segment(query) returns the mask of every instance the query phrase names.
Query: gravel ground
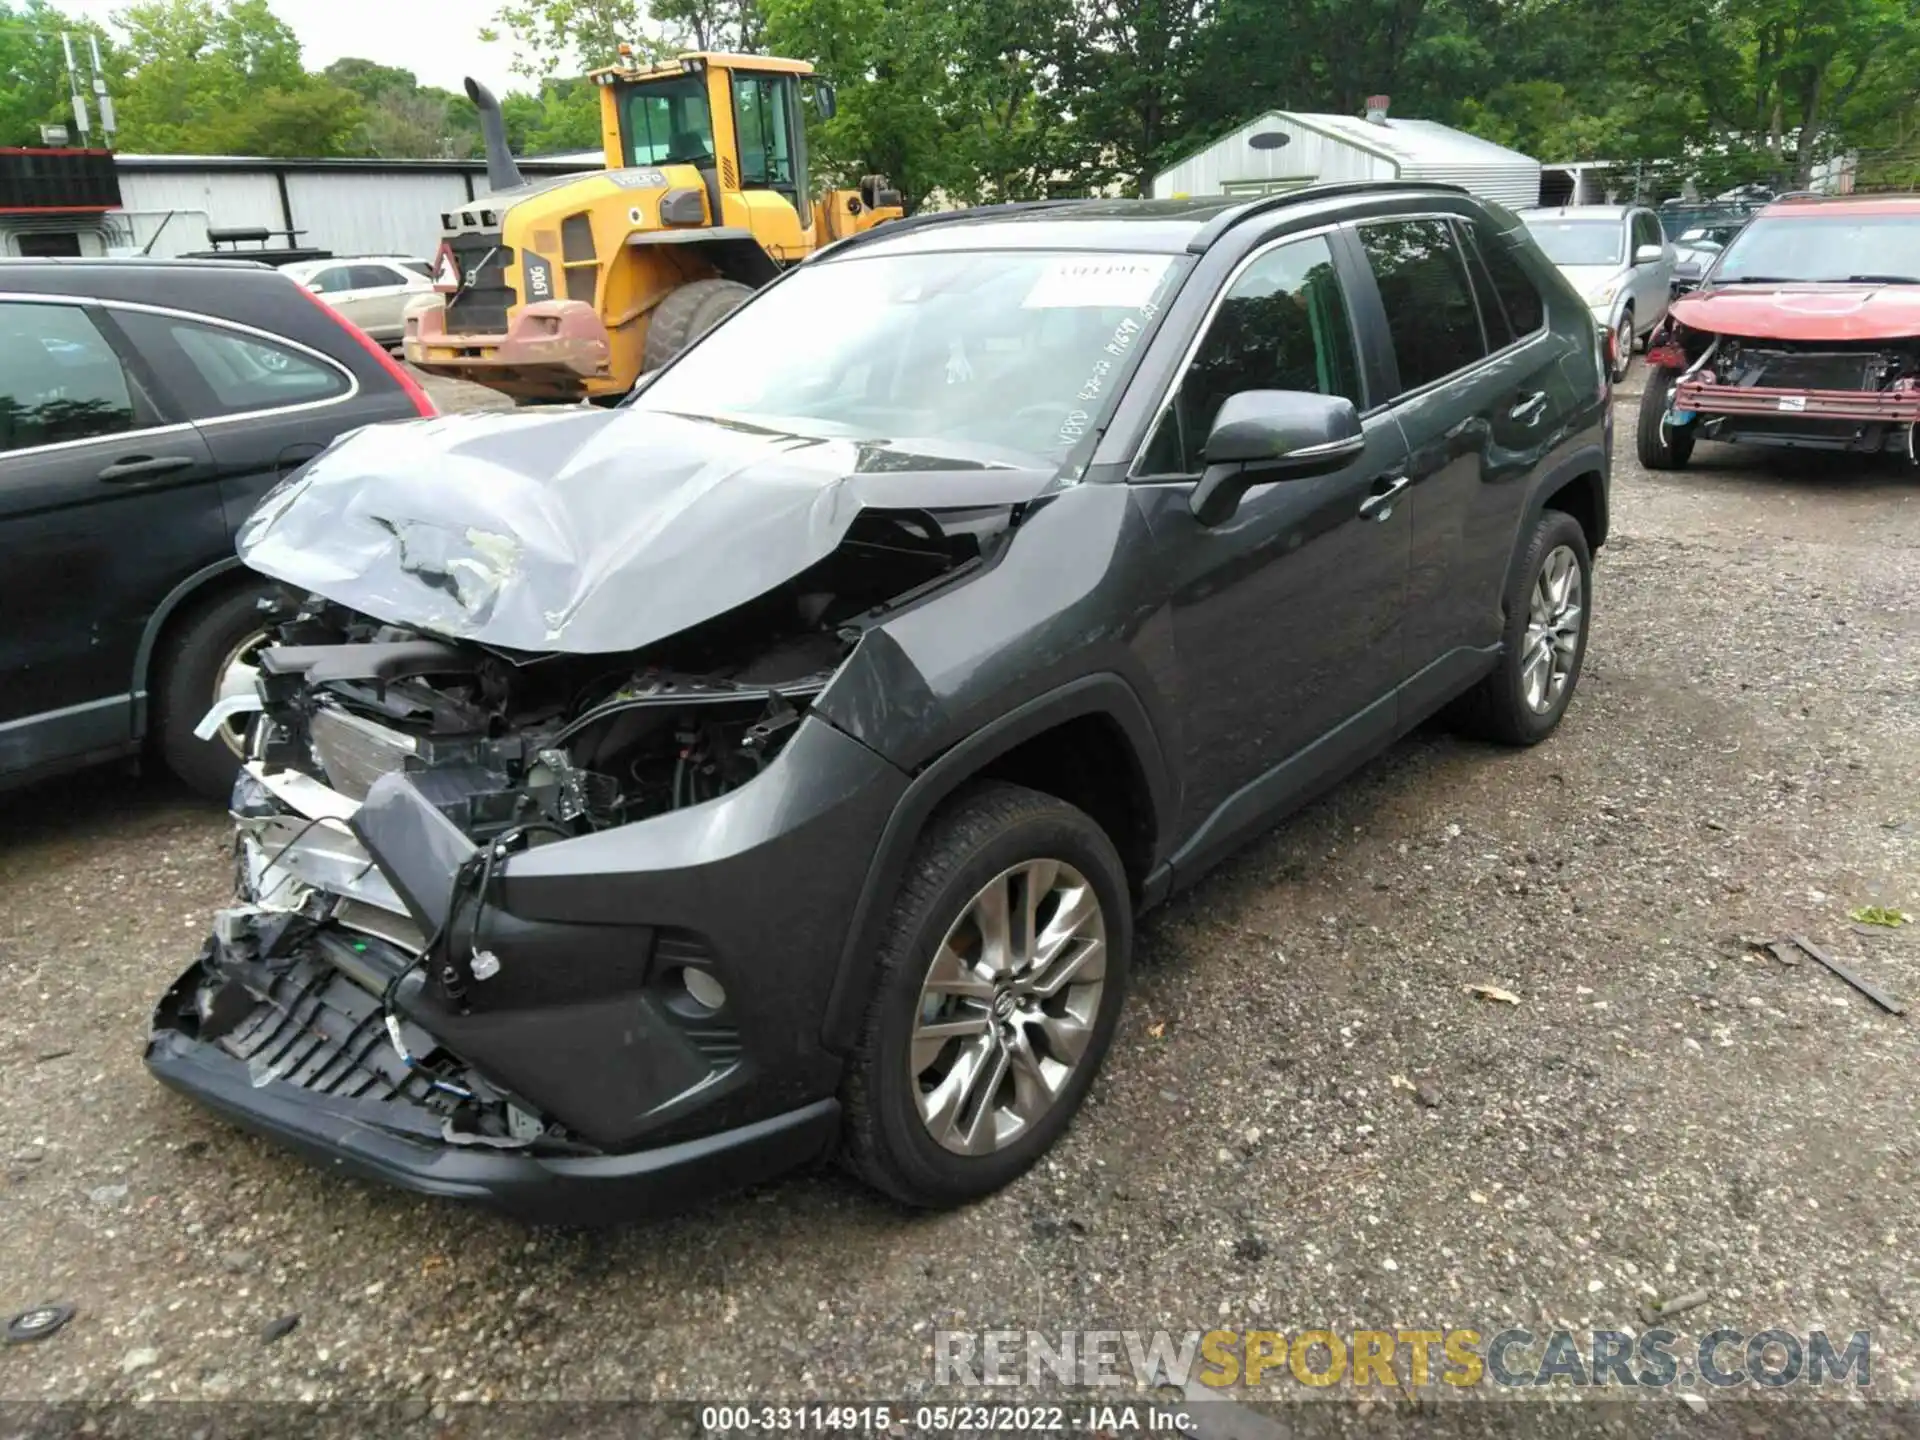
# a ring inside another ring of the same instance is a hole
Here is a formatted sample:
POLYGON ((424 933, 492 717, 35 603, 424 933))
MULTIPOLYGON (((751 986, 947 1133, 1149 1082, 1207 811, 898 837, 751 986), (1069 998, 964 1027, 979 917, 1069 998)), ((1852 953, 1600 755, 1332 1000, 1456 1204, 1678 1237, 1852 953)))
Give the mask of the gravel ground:
POLYGON ((1559 737, 1521 754, 1421 732, 1146 922, 1124 1027, 1086 1112, 1051 1160, 1000 1196, 958 1214, 909 1216, 828 1171, 710 1204, 682 1220, 610 1233, 546 1231, 321 1175, 159 1089, 139 1063, 147 1014, 228 892, 226 822, 160 781, 94 774, 8 797, 0 821, 0 1312, 60 1298, 81 1312, 53 1341, 0 1350, 0 1399, 375 1398, 427 1405, 476 1398, 915 1396, 927 1388, 935 1328, 1533 1326, 1636 1328, 1647 1299, 1709 1287, 1692 1328, 1872 1330, 1876 1396, 1910 1395, 1920 1324, 1917 1032, 1810 962, 1789 969, 1746 941, 1806 933, 1898 993, 1920 999, 1920 939, 1850 926, 1852 906, 1920 906, 1920 480, 1706 446, 1688 473, 1651 477, 1631 461, 1629 396, 1586 677, 1559 737), (1479 982, 1512 991, 1517 1006, 1475 997, 1479 982), (299 1328, 269 1344, 262 1328, 291 1315, 299 1328))

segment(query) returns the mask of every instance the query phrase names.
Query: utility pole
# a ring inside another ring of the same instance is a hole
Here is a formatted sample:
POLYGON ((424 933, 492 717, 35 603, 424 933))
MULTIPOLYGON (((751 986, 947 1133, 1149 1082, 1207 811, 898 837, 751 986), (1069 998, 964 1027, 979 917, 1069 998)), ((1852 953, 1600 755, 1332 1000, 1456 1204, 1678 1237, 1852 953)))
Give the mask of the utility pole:
POLYGON ((70 84, 70 96, 78 133, 83 146, 89 143, 91 128, 89 112, 75 60, 70 34, 62 30, 60 37, 70 84))

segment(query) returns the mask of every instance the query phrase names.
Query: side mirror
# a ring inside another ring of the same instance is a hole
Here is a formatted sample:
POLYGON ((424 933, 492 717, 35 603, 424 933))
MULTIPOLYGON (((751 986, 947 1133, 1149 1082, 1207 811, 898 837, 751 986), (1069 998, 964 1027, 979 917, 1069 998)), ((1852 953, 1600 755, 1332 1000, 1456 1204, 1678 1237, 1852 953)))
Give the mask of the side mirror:
POLYGON ((1191 496, 1191 510, 1202 525, 1215 526, 1229 519, 1248 490, 1260 483, 1326 474, 1343 467, 1364 453, 1366 442, 1357 411, 1347 398, 1303 392, 1254 390, 1231 395, 1221 407, 1202 451, 1207 469, 1191 496))
POLYGON ((822 120, 832 120, 837 112, 837 99, 834 86, 830 83, 820 82, 814 86, 814 96, 817 112, 822 120))
POLYGON ((1662 245, 1649 244, 1640 246, 1634 253, 1634 262, 1635 266, 1659 263, 1664 258, 1665 250, 1662 245))

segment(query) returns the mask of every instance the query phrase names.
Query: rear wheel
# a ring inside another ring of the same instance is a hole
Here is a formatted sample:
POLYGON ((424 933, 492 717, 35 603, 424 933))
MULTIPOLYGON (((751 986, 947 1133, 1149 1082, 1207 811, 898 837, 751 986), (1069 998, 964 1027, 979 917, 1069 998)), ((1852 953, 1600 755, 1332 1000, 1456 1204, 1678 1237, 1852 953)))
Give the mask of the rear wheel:
POLYGON ((1682 468, 1688 463, 1696 440, 1690 429, 1673 427, 1669 417, 1679 372, 1667 366, 1649 364, 1645 375, 1636 428, 1636 452, 1641 465, 1650 470, 1670 470, 1682 468))
POLYGON ((672 291, 654 310, 649 323, 645 344, 644 365, 648 372, 662 367, 751 296, 753 289, 736 281, 713 278, 691 282, 672 291))
POLYGON ((877 984, 843 1090, 845 1163, 863 1179, 909 1205, 952 1206, 985 1195, 1019 1176, 1064 1132, 1092 1082, 1117 1025, 1130 965, 1131 915, 1124 869, 1107 835, 1080 809, 1033 790, 997 783, 974 788, 937 816, 917 846, 883 940, 877 984))
POLYGON ((1591 610, 1591 555, 1585 532, 1571 513, 1547 509, 1534 530, 1506 603, 1507 619, 1501 658, 1493 671, 1459 701, 1453 714, 1464 730, 1484 738, 1513 745, 1533 745, 1555 730, 1575 690, 1584 660, 1591 610))
POLYGON ((245 747, 248 716, 238 716, 224 724, 211 740, 200 740, 192 733, 216 702, 230 694, 252 694, 257 652, 268 642, 267 619, 260 606, 271 588, 252 584, 212 595, 173 619, 156 660, 153 735, 160 757, 177 776, 202 795, 224 803, 229 798, 245 747))

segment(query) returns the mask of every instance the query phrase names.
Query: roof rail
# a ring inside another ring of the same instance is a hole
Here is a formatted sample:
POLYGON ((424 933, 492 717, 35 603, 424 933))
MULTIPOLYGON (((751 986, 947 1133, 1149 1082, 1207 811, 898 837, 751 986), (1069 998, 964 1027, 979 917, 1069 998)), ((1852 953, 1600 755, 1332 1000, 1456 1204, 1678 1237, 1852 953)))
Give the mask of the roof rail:
POLYGON ((1079 199, 1062 198, 983 205, 947 211, 927 212, 880 224, 860 233, 840 239, 816 251, 809 259, 818 260, 844 252, 874 238, 883 238, 940 225, 1046 210, 1081 203, 1079 199))
POLYGON ((1215 243, 1229 230, 1247 220, 1300 202, 1345 196, 1411 190, 1425 192, 1437 191, 1465 195, 1470 193, 1464 187, 1442 182, 1398 180, 1367 180, 1316 184, 1250 201, 1244 206, 1223 212, 1201 228, 1186 247, 1190 253, 1201 254, 1215 243))

